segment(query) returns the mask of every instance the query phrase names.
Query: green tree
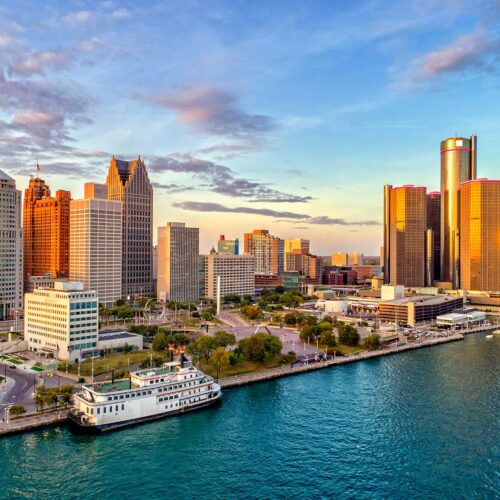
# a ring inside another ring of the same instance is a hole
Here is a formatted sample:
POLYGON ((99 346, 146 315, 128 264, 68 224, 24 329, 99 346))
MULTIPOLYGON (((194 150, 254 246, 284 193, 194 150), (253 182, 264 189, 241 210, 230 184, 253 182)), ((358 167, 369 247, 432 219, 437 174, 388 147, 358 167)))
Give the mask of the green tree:
POLYGON ((132 347, 127 343, 125 343, 123 347, 123 352, 128 353, 132 350, 132 347))
POLYGON ((275 336, 263 333, 257 333, 248 338, 242 339, 239 344, 245 354, 245 356, 249 361, 262 362, 275 356, 281 352, 282 344, 280 340, 275 336))
POLYGON ((226 347, 230 345, 234 345, 236 342, 236 338, 234 334, 224 331, 218 331, 214 333, 214 338, 218 346, 222 347, 226 347))
POLYGON ((217 374, 217 380, 221 371, 224 372, 229 365, 230 352, 226 351, 224 347, 217 347, 213 352, 209 359, 209 363, 216 368, 217 374))
POLYGON ((365 338, 364 342, 364 346, 369 349, 372 350, 377 349, 379 348, 381 344, 380 337, 378 334, 372 334, 365 338))
POLYGON ((261 318, 262 316, 262 312, 260 308, 260 307, 252 305, 246 305, 248 306, 243 306, 240 310, 241 314, 246 318, 249 320, 256 320, 261 318))
POLYGON ((339 341, 345 344, 354 346, 359 344, 360 337, 358 331, 354 326, 347 324, 342 324, 338 327, 339 337, 339 341))
POLYGON ((214 349, 218 347, 217 343, 214 337, 206 335, 202 335, 193 342, 188 345, 187 350, 192 355, 197 359, 204 358, 207 364, 209 360, 214 349))
POLYGON ((115 304, 117 305, 115 306, 121 307, 119 306, 123 306, 125 305, 125 301, 121 299, 118 299, 115 304))
POLYGON ((332 347, 336 346, 337 342, 336 337, 332 330, 328 330, 324 330, 321 334, 320 339, 321 344, 327 347, 332 347))
POLYGON ((158 331, 155 335, 153 339, 152 344, 153 351, 158 352, 164 351, 168 346, 168 340, 166 334, 162 331, 158 331))
POLYGON ((24 406, 20 404, 15 404, 10 407, 9 414, 10 416, 15 417, 19 416, 27 412, 24 406))
POLYGON ((65 406, 69 404, 71 401, 74 390, 74 386, 70 384, 65 384, 60 387, 58 393, 59 391, 60 400, 65 406))

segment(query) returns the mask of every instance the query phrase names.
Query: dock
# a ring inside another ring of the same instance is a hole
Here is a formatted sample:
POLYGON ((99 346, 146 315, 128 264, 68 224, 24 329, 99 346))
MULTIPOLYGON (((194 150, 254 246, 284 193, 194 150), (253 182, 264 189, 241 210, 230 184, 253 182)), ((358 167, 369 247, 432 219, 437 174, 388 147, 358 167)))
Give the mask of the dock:
POLYGON ((65 424, 67 421, 68 409, 60 409, 58 410, 52 410, 41 413, 32 414, 16 418, 11 418, 9 422, 0 421, 0 437, 48 427, 65 424))

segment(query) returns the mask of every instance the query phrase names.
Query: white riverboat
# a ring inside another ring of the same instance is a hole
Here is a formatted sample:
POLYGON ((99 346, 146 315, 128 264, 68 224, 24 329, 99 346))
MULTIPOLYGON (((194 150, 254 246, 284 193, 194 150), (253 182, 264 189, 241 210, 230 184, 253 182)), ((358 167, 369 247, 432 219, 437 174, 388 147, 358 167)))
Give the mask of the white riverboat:
POLYGON ((131 373, 130 378, 82 385, 81 392, 74 395, 74 407, 69 414, 70 421, 81 429, 91 431, 105 431, 203 408, 214 404, 221 399, 221 387, 211 377, 206 375, 188 362, 183 363, 176 361, 164 364, 161 368, 146 369, 131 373))

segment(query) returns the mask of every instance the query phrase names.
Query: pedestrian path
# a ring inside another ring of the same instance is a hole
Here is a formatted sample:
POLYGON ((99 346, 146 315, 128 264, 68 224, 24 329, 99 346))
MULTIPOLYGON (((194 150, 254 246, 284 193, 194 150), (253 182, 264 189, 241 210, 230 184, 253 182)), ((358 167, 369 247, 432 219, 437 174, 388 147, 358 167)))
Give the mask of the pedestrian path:
POLYGON ((65 423, 67 420, 68 410, 64 409, 65 410, 59 410, 49 411, 28 416, 12 419, 7 424, 3 419, 4 417, 2 413, 2 418, 0 421, 0 437, 7 435, 36 429, 65 423))

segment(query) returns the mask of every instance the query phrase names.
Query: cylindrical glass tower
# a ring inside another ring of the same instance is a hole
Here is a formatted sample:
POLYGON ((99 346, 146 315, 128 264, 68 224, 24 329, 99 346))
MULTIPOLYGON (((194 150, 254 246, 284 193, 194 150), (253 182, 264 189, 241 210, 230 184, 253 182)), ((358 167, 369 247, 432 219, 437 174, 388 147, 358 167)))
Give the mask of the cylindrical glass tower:
POLYGON ((476 178, 476 165, 477 161, 476 136, 468 138, 450 138, 442 141, 440 149, 441 157, 441 275, 441 281, 448 281, 452 283, 453 288, 458 288, 460 282, 459 277, 459 195, 458 191, 461 183, 476 178))

